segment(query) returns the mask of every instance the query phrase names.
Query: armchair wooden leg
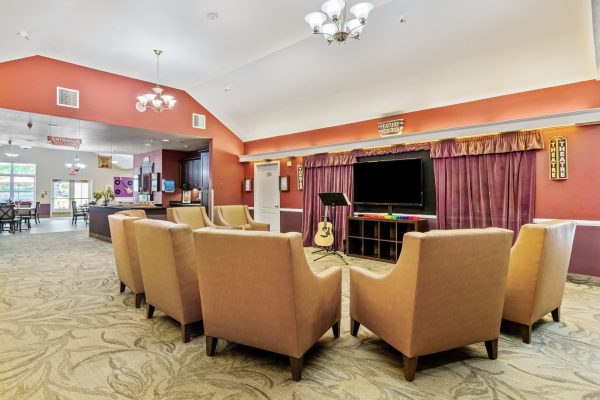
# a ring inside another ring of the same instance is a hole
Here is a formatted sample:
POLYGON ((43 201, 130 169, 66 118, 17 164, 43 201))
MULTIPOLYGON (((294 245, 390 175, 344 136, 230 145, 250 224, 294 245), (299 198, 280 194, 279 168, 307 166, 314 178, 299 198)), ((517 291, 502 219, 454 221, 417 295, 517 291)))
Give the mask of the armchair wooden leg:
POLYGON ((292 375, 292 380, 296 381, 300 381, 301 380, 303 365, 303 357, 297 358, 293 357, 289 357, 292 375))
POLYGON ((353 336, 357 336, 360 325, 361 324, 357 321, 351 318, 351 327, 350 325, 351 335, 353 336))
POLYGON ((491 360, 495 360, 497 359, 497 355, 498 339, 493 339, 495 340, 485 341, 485 345, 488 356, 491 360))
POLYGON ((125 291, 126 285, 122 282, 120 282, 120 293, 123 293, 125 291))
POLYGON ((335 338, 339 338, 340 334, 340 322, 339 320, 334 324, 333 324, 332 328, 333 334, 335 338))
POLYGON ((214 356, 218 340, 219 339, 214 337, 208 336, 206 336, 206 355, 211 357, 214 356))
POLYGON ((405 379, 410 382, 414 380, 416 372, 418 357, 416 357, 410 358, 404 355, 403 356, 403 366, 405 379))
POLYGON ((560 322, 560 305, 559 307, 552 311, 552 317, 555 322, 560 322))
POLYGON ((143 293, 139 293, 135 295, 135 308, 140 308, 141 306, 142 300, 144 296, 144 294, 143 293))
POLYGON ((192 324, 181 324, 182 338, 183 343, 187 343, 190 341, 191 333, 191 328, 192 324))
POLYGON ((153 316, 155 309, 154 305, 148 304, 147 305, 146 315, 147 319, 151 319, 153 316))
POLYGON ((522 325, 521 323, 520 327, 522 339, 524 343, 529 344, 531 340, 532 325, 522 325))

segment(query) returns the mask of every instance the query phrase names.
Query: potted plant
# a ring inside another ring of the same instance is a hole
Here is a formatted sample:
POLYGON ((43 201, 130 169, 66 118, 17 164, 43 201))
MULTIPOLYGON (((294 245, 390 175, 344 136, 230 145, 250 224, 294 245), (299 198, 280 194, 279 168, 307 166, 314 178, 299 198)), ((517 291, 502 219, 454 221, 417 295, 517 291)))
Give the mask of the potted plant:
POLYGON ((104 196, 104 191, 95 191, 92 196, 94 200, 95 204, 99 204, 98 203, 104 196))

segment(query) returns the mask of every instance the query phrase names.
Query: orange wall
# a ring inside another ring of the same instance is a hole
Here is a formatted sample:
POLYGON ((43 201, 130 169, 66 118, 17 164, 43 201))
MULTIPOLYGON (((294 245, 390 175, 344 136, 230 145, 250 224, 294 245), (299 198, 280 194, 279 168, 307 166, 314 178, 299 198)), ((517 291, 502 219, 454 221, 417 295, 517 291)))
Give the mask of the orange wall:
MULTIPOLYGON (((303 208, 303 191, 298 191, 297 180, 297 166, 302 164, 302 157, 295 157, 278 160, 280 164, 280 176, 290 175, 290 192, 280 192, 280 208, 303 208), (293 162, 291 167, 286 166, 288 161, 293 162)), ((254 206, 254 192, 244 192, 242 196, 242 203, 250 206, 254 206)), ((244 178, 254 178, 254 163, 244 163, 244 178)), ((242 182, 240 182, 240 187, 242 186, 242 182)))
POLYGON ((593 126, 569 127, 544 130, 545 150, 537 152, 536 213, 536 218, 552 218, 590 220, 600 220, 600 158, 598 154, 600 147, 600 125, 593 126), (563 136, 568 139, 567 150, 568 154, 569 178, 564 181, 553 181, 549 179, 548 155, 549 141, 552 136, 563 136))
POLYGON ((247 142, 244 145, 244 154, 252 154, 293 149, 373 138, 378 137, 377 122, 403 118, 405 123, 404 132, 407 133, 469 125, 559 113, 600 107, 600 81, 587 81, 577 83, 502 96, 443 107, 436 108, 354 123, 247 142))
POLYGON ((215 117, 184 91, 166 87, 166 92, 175 96, 178 103, 174 109, 160 114, 149 111, 142 113, 136 112, 135 105, 135 97, 150 91, 151 83, 64 62, 39 56, 35 56, 18 60, 0 63, 0 108, 73 118, 144 129, 212 138, 211 155, 212 187, 215 193, 215 204, 232 204, 241 202, 241 193, 239 187, 243 174, 243 168, 239 162, 238 156, 243 153, 243 143, 215 117), (56 86, 80 90, 80 109, 75 109, 56 106, 56 86), (207 129, 202 131, 191 127, 192 113, 206 114, 207 129))

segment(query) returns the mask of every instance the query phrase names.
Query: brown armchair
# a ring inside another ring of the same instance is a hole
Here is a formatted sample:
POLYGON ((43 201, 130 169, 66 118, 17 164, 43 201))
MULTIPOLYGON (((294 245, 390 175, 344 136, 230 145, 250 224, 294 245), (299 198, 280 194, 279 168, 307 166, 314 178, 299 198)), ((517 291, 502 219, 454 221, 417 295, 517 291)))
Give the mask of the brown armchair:
POLYGON ((122 211, 108 216, 109 226, 111 235, 116 267, 120 282, 120 292, 123 293, 126 287, 130 288, 135 295, 135 307, 140 308, 144 294, 144 286, 140 266, 134 222, 142 218, 139 217, 126 215, 122 211))
POLYGON ((239 229, 261 231, 270 231, 270 225, 266 223, 255 222, 249 211, 248 206, 244 205, 227 205, 225 206, 214 206, 214 221, 216 225, 234 227, 232 228, 239 229))
POLYGON ((522 226, 517 240, 511 251, 503 315, 503 319, 514 322, 520 326, 523 342, 530 343, 532 328, 534 323, 549 313, 557 323, 560 319, 560 311, 575 232, 575 223, 567 221, 551 221, 540 224, 527 224, 522 226))
POLYGON ((415 376, 418 357, 484 341, 489 358, 496 359, 510 249, 513 235, 511 231, 495 228, 466 230, 432 231, 425 233, 410 232, 404 235, 402 252, 394 269, 383 276, 354 266, 350 271, 350 303, 351 335, 356 336, 361 323, 402 354, 405 379, 411 382, 415 376))
POLYGON ((194 245, 191 228, 186 225, 157 220, 145 219, 139 219, 135 224, 141 269, 144 282, 147 307, 147 318, 152 318, 155 308, 164 312, 181 324, 183 343, 189 342, 191 333, 191 324, 202 320, 202 314, 195 262, 194 245))
POLYGON ((189 225, 192 230, 208 227, 217 228, 226 228, 230 229, 232 227, 220 227, 216 225, 209 219, 204 206, 183 206, 185 207, 167 208, 167 220, 174 223, 189 225))
POLYGON ((339 337, 339 323, 341 312, 341 268, 333 267, 316 276, 310 269, 305 258, 301 235, 297 233, 281 234, 277 233, 230 230, 203 229, 194 232, 197 260, 198 280, 201 292, 207 355, 214 356, 218 338, 289 356, 293 380, 300 381, 304 354, 331 327, 335 337, 339 337))

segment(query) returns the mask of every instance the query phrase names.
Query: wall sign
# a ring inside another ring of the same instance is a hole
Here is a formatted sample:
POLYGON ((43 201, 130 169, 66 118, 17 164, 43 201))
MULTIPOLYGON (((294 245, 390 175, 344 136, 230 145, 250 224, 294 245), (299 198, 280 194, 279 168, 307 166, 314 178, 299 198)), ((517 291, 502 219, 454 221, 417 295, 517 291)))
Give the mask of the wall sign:
POLYGON ((378 123, 378 131, 381 136, 388 136, 392 135, 401 134, 403 130, 404 124, 404 119, 400 119, 396 120, 383 122, 378 123))
POLYGON ((304 177, 303 174, 303 169, 302 165, 297 165, 297 182, 298 190, 301 191, 303 190, 304 177))
POLYGON ((133 177, 114 177, 113 184, 113 190, 115 197, 133 197, 133 177))
POLYGON ((60 146, 66 146, 70 147, 79 148, 82 142, 82 140, 77 138, 55 137, 57 136, 47 136, 47 140, 49 144, 60 146))
POLYGON ((567 142, 567 138, 558 136, 551 138, 550 142, 549 157, 549 172, 551 180, 564 180, 568 179, 568 165, 567 142))

